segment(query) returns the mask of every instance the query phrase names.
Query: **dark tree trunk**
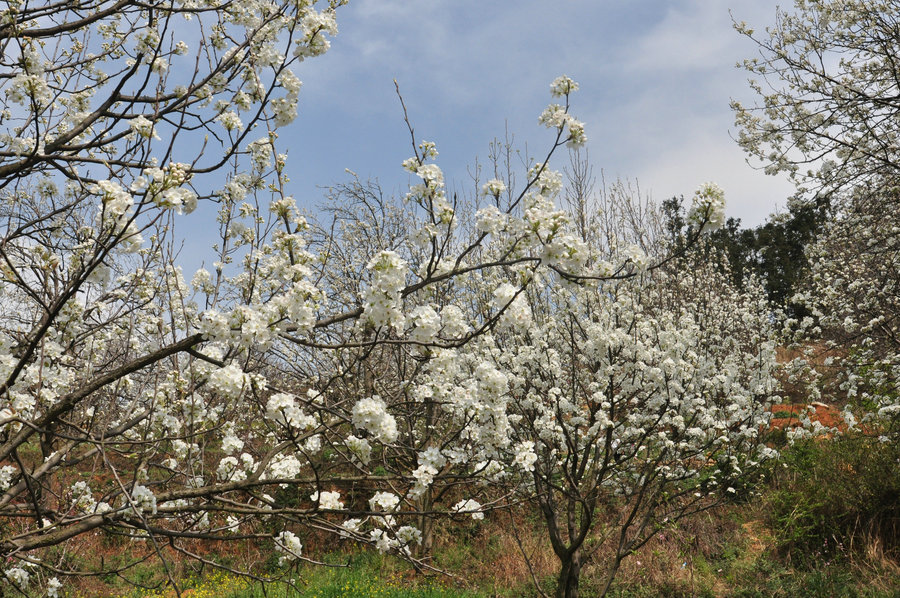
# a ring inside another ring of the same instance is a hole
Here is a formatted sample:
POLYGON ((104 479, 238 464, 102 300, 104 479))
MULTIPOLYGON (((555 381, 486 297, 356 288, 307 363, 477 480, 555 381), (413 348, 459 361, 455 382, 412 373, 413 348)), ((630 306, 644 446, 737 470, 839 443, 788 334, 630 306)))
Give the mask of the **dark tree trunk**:
POLYGON ((422 532, 422 542, 418 551, 419 558, 429 558, 432 556, 434 536, 434 531, 433 520, 430 515, 424 514, 430 512, 433 508, 433 498, 432 491, 429 487, 420 501, 420 509, 423 513, 419 518, 420 529, 422 532))
POLYGON ((561 568, 558 579, 556 593, 556 598, 578 598, 579 592, 578 588, 582 564, 581 559, 581 552, 579 548, 566 560, 561 558, 561 568))

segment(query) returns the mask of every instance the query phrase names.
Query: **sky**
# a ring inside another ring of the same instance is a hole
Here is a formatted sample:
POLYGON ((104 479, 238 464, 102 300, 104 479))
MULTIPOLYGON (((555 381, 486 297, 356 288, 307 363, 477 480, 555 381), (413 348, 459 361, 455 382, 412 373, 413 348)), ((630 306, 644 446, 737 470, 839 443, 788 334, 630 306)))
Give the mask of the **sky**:
MULTIPOLYGON (((486 162, 491 140, 512 132, 518 145, 536 157, 548 149, 552 133, 538 125, 537 116, 550 101, 549 83, 562 73, 578 81, 581 89, 572 97, 572 113, 586 124, 589 152, 596 174, 633 180, 657 202, 679 194, 689 198, 701 183, 712 180, 725 189, 729 216, 740 217, 745 227, 760 224, 793 192, 787 179, 768 176, 747 163, 737 143, 729 100, 753 101, 746 74, 734 64, 757 53, 753 43, 733 31, 732 17, 761 30, 775 21, 775 0, 515 0, 352 0, 338 11, 339 32, 327 54, 305 62, 295 70, 303 82, 298 120, 280 135, 288 152, 293 192, 301 205, 311 208, 322 200, 324 186, 347 179, 346 168, 365 178, 377 178, 387 191, 402 194, 409 178, 399 164, 413 152, 393 80, 397 79, 418 139, 436 141, 446 179, 463 189, 473 188, 469 172, 476 161, 486 162)), ((564 155, 555 167, 567 163, 564 155)))

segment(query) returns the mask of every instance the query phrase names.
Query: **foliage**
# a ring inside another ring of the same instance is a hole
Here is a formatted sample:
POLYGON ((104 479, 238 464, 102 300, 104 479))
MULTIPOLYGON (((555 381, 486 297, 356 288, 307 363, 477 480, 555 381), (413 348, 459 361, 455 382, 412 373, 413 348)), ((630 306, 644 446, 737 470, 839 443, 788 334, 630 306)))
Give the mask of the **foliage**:
POLYGON ((766 502, 771 507, 770 516, 778 548, 790 556, 791 560, 800 564, 824 559, 843 558, 873 550, 888 558, 898 558, 900 547, 900 530, 897 523, 900 517, 900 471, 897 467, 900 451, 895 443, 879 441, 861 434, 847 434, 830 441, 805 440, 781 451, 783 469, 777 470, 773 489, 767 493, 766 502))
MULTIPOLYGON (((325 568, 316 566, 305 572, 299 582, 294 584, 270 584, 266 586, 243 578, 216 573, 196 580, 185 580, 182 595, 192 598, 420 598, 474 598, 482 594, 447 587, 435 580, 411 585, 395 574, 387 574, 379 567, 386 564, 377 558, 365 558, 354 558, 349 565, 325 568)), ((169 598, 175 595, 169 590, 135 590, 116 598, 169 598)))
MULTIPOLYGON (((744 289, 754 279, 761 283, 772 306, 785 312, 787 317, 801 319, 809 314, 808 308, 793 297, 805 280, 809 266, 806 251, 823 229, 830 216, 829 201, 820 199, 814 202, 789 201, 787 212, 770 216, 766 222, 753 228, 741 228, 741 219, 729 218, 723 227, 709 235, 706 242, 698 245, 693 252, 701 263, 722 255, 725 259, 720 270, 729 274, 737 288, 744 289)), ((677 251, 682 250, 690 229, 684 217, 683 198, 672 198, 663 202, 662 207, 669 244, 677 251)))
MULTIPOLYGON (((853 596, 885 598, 895 595, 898 571, 888 560, 856 553, 840 558, 811 551, 802 563, 776 549, 775 537, 760 518, 768 512, 765 498, 706 512, 660 533, 625 562, 608 595, 629 598, 664 596, 853 596)), ((459 578, 418 575, 411 566, 391 556, 347 547, 348 551, 324 556, 325 561, 350 567, 328 568, 306 564, 296 573, 299 591, 279 584, 268 584, 264 595, 261 584, 220 574, 183 581, 185 596, 239 598, 311 596, 322 587, 340 595, 345 586, 371 588, 374 594, 425 596, 430 592, 450 596, 505 596, 509 598, 534 595, 525 567, 508 549, 516 546, 507 516, 493 513, 480 524, 471 524, 463 538, 454 533, 441 533, 434 557, 459 578), (463 578, 467 589, 454 589, 463 578)), ((115 592, 96 590, 74 592, 73 598, 110 594, 120 598, 174 598, 172 589, 115 592)), ((583 573, 582 592, 588 596, 601 589, 606 575, 602 567, 588 564, 583 573)), ((546 541, 540 528, 523 522, 518 533, 530 550, 546 541)), ((545 588, 551 591, 555 580, 547 561, 535 566, 545 588)), ((455 531, 453 522, 443 521, 439 527, 455 531)), ((547 545, 544 550, 552 557, 552 549, 547 545)), ((156 581, 165 578, 160 570, 156 581)))

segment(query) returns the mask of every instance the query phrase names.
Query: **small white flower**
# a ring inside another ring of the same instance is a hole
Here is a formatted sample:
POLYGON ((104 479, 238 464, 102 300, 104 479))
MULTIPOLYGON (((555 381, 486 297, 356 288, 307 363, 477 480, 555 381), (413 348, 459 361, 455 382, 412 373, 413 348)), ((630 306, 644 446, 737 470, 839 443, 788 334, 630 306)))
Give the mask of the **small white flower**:
POLYGON ((340 499, 340 493, 336 491, 325 491, 321 492, 315 492, 310 495, 310 499, 314 502, 318 502, 320 508, 328 510, 342 510, 344 507, 344 503, 338 499, 340 499))
POLYGON ((233 111, 222 112, 216 119, 227 131, 240 130, 243 128, 243 124, 239 116, 233 111))
POLYGON ((283 531, 275 538, 276 550, 283 554, 279 559, 279 567, 285 564, 300 558, 302 551, 302 545, 296 535, 289 531, 283 531))
POLYGON ((355 426, 365 430, 372 434, 374 438, 384 443, 390 443, 396 441, 399 435, 395 418, 387 412, 385 402, 376 395, 359 401, 352 408, 352 421, 355 426))
POLYGON ((502 180, 498 179, 492 179, 485 183, 482 187, 482 192, 484 195, 488 195, 497 197, 506 190, 506 185, 502 180))
POLYGON ((724 191, 714 183, 703 183, 695 193, 692 202, 692 206, 688 215, 688 220, 697 225, 702 225, 702 232, 709 232, 720 229, 725 223, 725 200, 724 191))
POLYGON ((480 520, 484 519, 484 513, 481 509, 482 505, 473 499, 460 500, 453 508, 453 512, 460 513, 470 513, 474 520, 480 520))
POLYGON ((377 511, 392 512, 396 509, 400 502, 400 498, 395 494, 388 492, 377 492, 369 501, 370 509, 373 511, 377 511))
POLYGON ((550 87, 552 96, 559 97, 567 95, 579 89, 579 85, 572 79, 565 75, 561 75, 552 82, 550 87))
POLYGON ((158 140, 160 139, 159 135, 156 133, 153 122, 142 115, 141 115, 129 121, 129 125, 133 133, 145 138, 150 139, 150 138, 158 140))

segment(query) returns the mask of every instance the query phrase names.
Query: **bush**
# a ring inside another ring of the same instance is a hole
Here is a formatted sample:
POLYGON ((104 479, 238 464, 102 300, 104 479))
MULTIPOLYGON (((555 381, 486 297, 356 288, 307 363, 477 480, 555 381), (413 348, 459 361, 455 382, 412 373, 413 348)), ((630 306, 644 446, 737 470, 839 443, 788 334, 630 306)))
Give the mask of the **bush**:
POLYGON ((830 441, 821 439, 802 441, 782 451, 781 471, 773 481, 774 487, 768 497, 770 524, 775 532, 778 548, 793 560, 818 560, 821 556, 828 559, 874 548, 889 558, 898 558, 900 552, 900 446, 859 434, 847 434, 830 441))

